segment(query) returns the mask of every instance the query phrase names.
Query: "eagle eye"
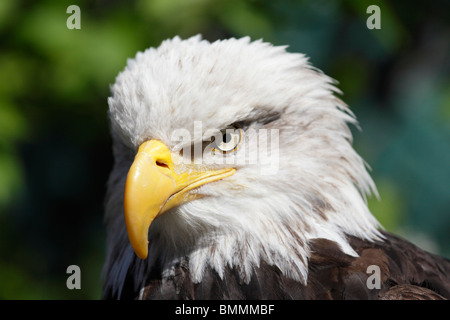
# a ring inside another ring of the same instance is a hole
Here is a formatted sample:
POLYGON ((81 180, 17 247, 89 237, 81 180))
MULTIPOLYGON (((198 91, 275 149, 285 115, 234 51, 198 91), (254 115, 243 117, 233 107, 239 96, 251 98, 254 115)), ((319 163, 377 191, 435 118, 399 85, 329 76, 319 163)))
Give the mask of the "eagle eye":
POLYGON ((234 125, 220 131, 220 135, 213 136, 211 140, 213 150, 217 150, 223 153, 231 152, 237 150, 242 140, 243 130, 235 125, 234 125))

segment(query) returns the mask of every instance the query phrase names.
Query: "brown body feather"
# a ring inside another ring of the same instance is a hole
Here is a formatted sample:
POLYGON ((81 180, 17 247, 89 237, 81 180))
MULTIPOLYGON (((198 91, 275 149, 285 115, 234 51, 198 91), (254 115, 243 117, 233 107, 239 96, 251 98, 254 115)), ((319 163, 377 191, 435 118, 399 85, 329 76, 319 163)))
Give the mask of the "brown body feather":
POLYGON ((306 286, 282 275, 280 270, 263 262, 255 271, 249 284, 242 283, 238 273, 231 269, 226 270, 222 279, 212 269, 207 269, 201 283, 192 283, 187 263, 177 265, 173 274, 163 279, 161 270, 152 270, 147 276, 145 288, 140 292, 134 289, 135 284, 131 283, 133 276, 128 277, 120 297, 111 295, 107 289, 104 293, 104 298, 147 299, 327 299, 372 299, 397 300, 412 299, 423 300, 450 299, 450 261, 446 259, 426 252, 406 241, 389 233, 384 233, 386 240, 382 242, 368 242, 351 236, 348 240, 360 257, 352 257, 342 252, 335 242, 324 239, 314 239, 310 245, 313 252, 309 261, 308 281, 306 286), (370 265, 378 265, 380 272, 380 288, 370 289, 366 282, 373 273, 367 270, 370 265))

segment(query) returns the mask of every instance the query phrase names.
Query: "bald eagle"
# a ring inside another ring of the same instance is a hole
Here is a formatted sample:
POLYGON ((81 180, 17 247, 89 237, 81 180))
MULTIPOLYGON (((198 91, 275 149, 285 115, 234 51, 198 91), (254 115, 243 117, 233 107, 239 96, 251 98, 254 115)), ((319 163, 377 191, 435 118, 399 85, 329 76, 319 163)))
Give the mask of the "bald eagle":
POLYGON ((108 100, 110 123, 113 141, 114 166, 109 179, 106 201, 107 253, 104 269, 103 299, 446 299, 450 298, 450 261, 422 250, 403 239, 384 231, 367 207, 366 197, 378 193, 364 162, 352 147, 352 135, 348 125, 357 125, 355 116, 336 95, 339 91, 331 78, 310 65, 304 54, 286 52, 286 47, 274 46, 261 40, 252 42, 248 37, 210 42, 197 36, 184 40, 176 37, 136 55, 117 77, 108 100))

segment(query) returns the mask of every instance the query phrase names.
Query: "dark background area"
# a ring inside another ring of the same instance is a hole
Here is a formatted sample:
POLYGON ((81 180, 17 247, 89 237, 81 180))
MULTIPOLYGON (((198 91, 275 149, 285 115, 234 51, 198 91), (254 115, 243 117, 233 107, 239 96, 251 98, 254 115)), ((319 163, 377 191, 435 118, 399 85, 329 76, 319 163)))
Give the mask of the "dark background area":
POLYGON ((255 40, 260 38, 278 45, 289 45, 289 51, 306 53, 314 65, 339 81, 339 88, 345 93, 342 97, 359 119, 362 131, 354 130, 355 147, 371 167, 381 198, 369 200, 371 210, 387 229, 403 236, 430 251, 449 257, 450 251, 450 8, 450 1, 368 1, 352 0, 330 1, 213 0, 95 1, 27 1, 1 0, 0 5, 0 299, 99 299, 101 290, 101 270, 105 252, 105 229, 102 221, 105 186, 113 162, 107 117, 107 100, 110 86, 129 58, 151 46, 158 46, 162 40, 178 35, 184 38, 200 33, 208 40, 249 35, 255 40), (81 267, 81 290, 68 290, 66 268, 73 263, 81 267), (367 7, 374 4, 381 8, 381 30, 370 30, 366 27, 367 7), (69 30, 66 25, 68 6, 74 4, 81 8, 81 30, 69 30))

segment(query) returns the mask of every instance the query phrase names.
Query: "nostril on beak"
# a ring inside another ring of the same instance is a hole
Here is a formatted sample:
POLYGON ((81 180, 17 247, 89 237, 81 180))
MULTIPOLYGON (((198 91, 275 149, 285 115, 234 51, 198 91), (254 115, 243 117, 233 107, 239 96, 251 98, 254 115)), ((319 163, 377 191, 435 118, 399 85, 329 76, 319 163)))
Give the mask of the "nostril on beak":
POLYGON ((169 168, 169 165, 167 163, 160 161, 157 160, 156 163, 157 166, 165 168, 169 168))

